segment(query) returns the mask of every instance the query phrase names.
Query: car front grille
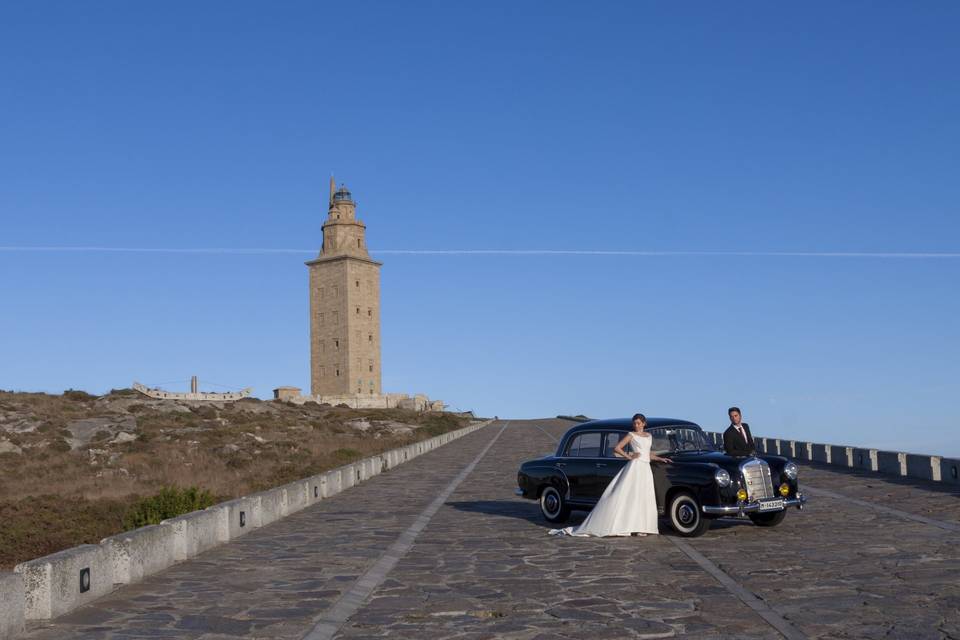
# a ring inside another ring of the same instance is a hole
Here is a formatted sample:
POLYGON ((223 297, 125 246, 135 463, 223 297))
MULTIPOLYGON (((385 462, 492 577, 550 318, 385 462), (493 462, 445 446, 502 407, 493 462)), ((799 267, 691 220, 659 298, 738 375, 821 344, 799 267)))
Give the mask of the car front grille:
POLYGON ((753 501, 764 498, 769 498, 774 497, 772 480, 768 464, 764 461, 755 459, 743 463, 740 467, 744 481, 749 500, 753 501))

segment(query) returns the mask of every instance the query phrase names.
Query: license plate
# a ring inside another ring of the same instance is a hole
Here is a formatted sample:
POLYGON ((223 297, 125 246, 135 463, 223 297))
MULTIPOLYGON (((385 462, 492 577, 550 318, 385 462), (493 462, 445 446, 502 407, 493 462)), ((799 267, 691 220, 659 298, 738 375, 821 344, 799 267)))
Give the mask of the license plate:
POLYGON ((760 501, 758 511, 763 512, 767 511, 782 510, 784 507, 784 501, 781 499, 772 499, 768 500, 764 500, 760 501))

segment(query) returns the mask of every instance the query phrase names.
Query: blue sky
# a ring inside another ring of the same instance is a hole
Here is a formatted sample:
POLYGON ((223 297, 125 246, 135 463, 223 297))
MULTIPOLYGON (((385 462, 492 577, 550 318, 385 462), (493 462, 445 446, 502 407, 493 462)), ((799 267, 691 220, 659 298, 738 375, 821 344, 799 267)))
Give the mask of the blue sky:
POLYGON ((219 386, 252 386, 262 398, 282 383, 309 387, 306 261, 319 249, 330 172, 353 189, 373 253, 382 260, 383 387, 442 398, 454 408, 515 418, 563 413, 672 415, 720 429, 728 404, 739 404, 757 434, 960 456, 960 256, 960 161, 959 6, 953 2, 736 3, 390 2, 232 2, 4 2, 0 11, 0 388, 58 392, 70 387, 99 392, 138 381, 183 386, 191 373, 219 386), (662 255, 546 254, 397 254, 394 250, 476 250, 661 251, 662 255), (230 250, 220 252, 22 250, 30 247, 230 250), (797 253, 875 253, 871 256, 785 255, 797 253), (291 252, 235 253, 251 247, 291 252), (890 258, 890 253, 949 254, 890 258))

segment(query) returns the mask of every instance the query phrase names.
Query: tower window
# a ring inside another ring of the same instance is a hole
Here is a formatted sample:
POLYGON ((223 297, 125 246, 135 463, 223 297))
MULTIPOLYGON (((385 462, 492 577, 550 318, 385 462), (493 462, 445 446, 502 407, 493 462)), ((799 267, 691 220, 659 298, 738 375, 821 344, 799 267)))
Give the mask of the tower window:
POLYGON ((339 322, 339 312, 337 311, 333 311, 332 313, 333 319, 333 324, 338 326, 339 322))
POLYGON ((322 311, 319 315, 319 324, 322 325, 324 324, 325 319, 325 315, 322 311))
POLYGON ((321 353, 325 352, 325 342, 326 341, 322 340, 320 342, 320 349, 321 353))
POLYGON ((339 377, 340 375, 340 370, 338 367, 336 370, 336 376, 339 377))
POLYGON ((368 342, 371 342, 372 344, 372 334, 368 334, 368 342))
POLYGON ((358 280, 356 282, 355 280, 355 285, 358 289, 360 285, 360 281, 358 280))
POLYGON ((325 366, 320 366, 319 371, 320 373, 320 377, 325 377, 326 373, 325 366))
POLYGON ((372 309, 368 308, 368 317, 372 317, 372 309))
POLYGON ((362 242, 361 239, 358 238, 357 240, 357 244, 358 248, 362 248, 361 243, 362 242))
POLYGON ((356 307, 356 314, 359 315, 360 313, 360 307, 356 307))
POLYGON ((336 349, 338 349, 339 351, 340 343, 339 339, 336 339, 334 340, 336 349))
POLYGON ((333 297, 339 297, 339 287, 335 285, 333 288, 333 297))

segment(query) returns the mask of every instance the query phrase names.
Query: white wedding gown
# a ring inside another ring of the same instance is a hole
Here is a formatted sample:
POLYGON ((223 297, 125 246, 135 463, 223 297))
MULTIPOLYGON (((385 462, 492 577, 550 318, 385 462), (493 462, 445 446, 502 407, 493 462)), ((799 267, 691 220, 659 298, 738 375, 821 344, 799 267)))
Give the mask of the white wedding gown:
POLYGON ((633 533, 658 534, 657 509, 653 477, 650 464, 650 451, 653 437, 632 434, 631 444, 633 452, 639 452, 640 456, 627 462, 621 470, 611 481, 594 508, 579 526, 550 530, 550 535, 591 536, 627 536, 633 533))

